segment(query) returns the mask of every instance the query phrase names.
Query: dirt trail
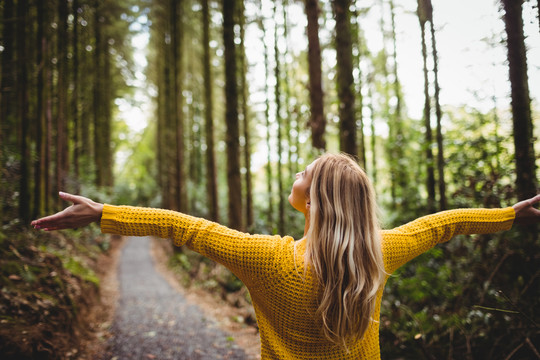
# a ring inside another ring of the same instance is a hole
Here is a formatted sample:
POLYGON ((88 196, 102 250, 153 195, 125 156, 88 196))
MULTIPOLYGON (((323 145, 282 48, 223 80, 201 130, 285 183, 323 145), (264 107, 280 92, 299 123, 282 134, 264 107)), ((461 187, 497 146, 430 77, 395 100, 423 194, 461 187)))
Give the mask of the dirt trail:
POLYGON ((151 239, 134 237, 126 240, 121 252, 118 264, 118 277, 119 293, 109 339, 104 354, 97 358, 106 359, 250 359, 246 352, 236 344, 234 335, 229 334, 220 329, 218 322, 207 317, 201 309, 188 300, 157 271, 151 253, 151 239))

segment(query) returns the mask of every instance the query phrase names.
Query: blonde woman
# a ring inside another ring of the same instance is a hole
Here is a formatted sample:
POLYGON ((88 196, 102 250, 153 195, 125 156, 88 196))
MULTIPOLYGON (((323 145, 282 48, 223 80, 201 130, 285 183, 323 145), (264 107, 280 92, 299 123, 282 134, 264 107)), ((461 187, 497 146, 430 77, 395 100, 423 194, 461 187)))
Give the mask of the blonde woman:
POLYGON ((249 289, 260 330, 262 359, 351 359, 380 358, 378 333, 381 299, 385 282, 398 267, 439 243, 446 241, 458 234, 489 233, 510 229, 514 222, 540 222, 540 211, 532 206, 540 201, 540 195, 504 209, 465 209, 442 212, 424 217, 392 230, 380 230, 375 199, 371 183, 362 169, 349 156, 326 154, 319 158, 297 175, 289 199, 292 206, 305 215, 305 236, 298 241, 288 236, 248 235, 206 220, 167 210, 100 204, 84 197, 61 193, 61 198, 74 204, 57 214, 34 221, 33 226, 38 229, 51 230, 80 227, 93 222, 100 222, 102 232, 134 236, 150 235, 172 239, 177 246, 184 245, 226 266, 238 276, 249 289))

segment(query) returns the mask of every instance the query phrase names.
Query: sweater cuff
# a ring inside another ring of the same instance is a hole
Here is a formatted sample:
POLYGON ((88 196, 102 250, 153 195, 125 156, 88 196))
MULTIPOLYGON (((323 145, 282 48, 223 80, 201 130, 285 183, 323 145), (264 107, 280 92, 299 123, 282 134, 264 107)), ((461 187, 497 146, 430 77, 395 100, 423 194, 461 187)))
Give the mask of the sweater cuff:
POLYGON ((515 211, 513 207, 509 207, 502 209, 503 213, 503 221, 499 230, 500 231, 504 231, 509 230, 512 228, 515 218, 515 211))
POLYGON ((101 221, 101 233, 115 233, 116 227, 116 221, 117 215, 120 211, 120 207, 107 204, 104 204, 102 216, 101 221))

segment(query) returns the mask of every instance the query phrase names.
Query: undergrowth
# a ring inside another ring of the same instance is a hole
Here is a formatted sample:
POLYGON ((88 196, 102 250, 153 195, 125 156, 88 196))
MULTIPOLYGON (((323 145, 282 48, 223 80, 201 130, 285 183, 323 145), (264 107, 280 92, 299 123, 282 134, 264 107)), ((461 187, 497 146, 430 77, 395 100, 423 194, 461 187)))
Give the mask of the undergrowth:
POLYGON ((40 232, 27 229, 15 231, 5 230, 0 235, 0 351, 3 359, 71 359, 79 357, 81 348, 80 339, 89 330, 85 318, 90 306, 97 301, 99 284, 99 280, 94 271, 98 255, 108 248, 108 240, 98 235, 96 230, 87 227, 85 230, 62 232, 40 232))

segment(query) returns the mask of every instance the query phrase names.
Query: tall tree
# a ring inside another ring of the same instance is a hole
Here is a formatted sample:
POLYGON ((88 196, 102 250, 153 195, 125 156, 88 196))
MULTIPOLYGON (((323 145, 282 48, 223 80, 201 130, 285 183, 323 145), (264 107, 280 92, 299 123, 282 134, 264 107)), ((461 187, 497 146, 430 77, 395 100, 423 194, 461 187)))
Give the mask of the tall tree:
POLYGON ((535 196, 537 190, 535 155, 533 141, 533 127, 531 113, 527 70, 526 49, 524 40, 522 10, 523 0, 502 0, 504 11, 504 19, 507 38, 509 73, 511 88, 512 107, 516 171, 516 189, 519 201, 535 196))
POLYGON ((45 186, 47 177, 46 166, 46 122, 45 101, 46 101, 44 88, 45 80, 45 59, 47 44, 47 40, 44 27, 45 19, 45 9, 44 2, 41 1, 37 3, 37 23, 36 46, 36 62, 37 68, 36 75, 37 79, 36 90, 36 146, 37 155, 34 162, 34 202, 32 218, 36 219, 40 216, 45 214, 45 198, 47 195, 45 186))
POLYGON ((226 136, 227 154, 227 163, 229 226, 235 229, 242 229, 242 198, 237 195, 242 193, 240 172, 239 139, 238 100, 238 92, 236 80, 237 68, 234 27, 235 23, 234 19, 236 0, 223 0, 223 32, 225 65, 225 82, 226 116, 227 132, 226 136))
MULTIPOLYGON (((2 17, 3 23, 2 31, 3 47, 0 77, 1 84, 0 89, 0 181, 8 185, 9 181, 6 177, 10 174, 5 170, 5 165, 7 161, 7 157, 6 153, 12 141, 14 134, 10 134, 5 130, 16 127, 16 108, 10 105, 15 103, 16 96, 15 87, 16 74, 15 69, 15 46, 16 22, 15 9, 13 0, 6 0, 3 4, 3 13, 2 17)), ((0 205, 0 215, 7 218, 8 211, 7 210, 8 204, 2 201, 0 205)), ((8 193, 14 190, 15 189, 0 188, 0 192, 2 199, 7 199, 8 193)))
POLYGON ((435 106, 436 126, 437 156, 438 182, 439 198, 439 211, 446 210, 447 206, 446 191, 446 184, 444 176, 444 151, 442 131, 442 112, 440 102, 440 87, 438 75, 438 54, 437 49, 434 23, 433 18, 433 8, 431 0, 425 0, 427 4, 426 8, 429 24, 430 22, 430 29, 432 49, 433 65, 433 71, 434 77, 433 81, 434 85, 434 100, 435 106))
MULTIPOLYGON (((274 57, 275 63, 274 74, 276 82, 275 85, 275 102, 276 106, 275 111, 275 116, 277 124, 277 143, 278 167, 277 171, 278 191, 278 233, 285 233, 285 228, 284 196, 283 192, 284 190, 283 179, 283 158, 282 160, 283 151, 282 126, 283 120, 281 114, 281 76, 282 78, 280 66, 281 66, 280 53, 278 45, 278 25, 276 21, 274 24, 274 57)), ((274 1, 274 19, 277 19, 278 14, 277 11, 277 1, 274 1)))
POLYGON ((219 221, 219 208, 217 188, 216 159, 215 158, 214 134, 213 111, 213 96, 212 91, 213 87, 212 80, 211 57, 210 48, 210 14, 208 0, 202 0, 202 7, 203 25, 204 77, 205 118, 206 145, 207 143, 206 155, 207 190, 209 213, 210 220, 219 221))
POLYGON ((424 112, 425 134, 425 144, 424 144, 426 159, 427 183, 426 183, 428 195, 427 210, 431 212, 435 211, 435 185, 434 166, 433 153, 431 149, 432 142, 431 115, 431 101, 429 93, 429 83, 427 61, 427 56, 426 33, 425 26, 431 12, 430 3, 425 0, 418 0, 417 14, 419 19, 421 31, 423 67, 424 79, 424 112))
POLYGON ((309 76, 309 86, 311 110, 310 124, 312 131, 312 147, 324 151, 326 147, 325 135, 326 121, 324 114, 322 80, 322 68, 321 51, 319 37, 319 14, 320 10, 318 0, 305 0, 305 10, 307 17, 308 58, 309 76))
POLYGON ((3 25, 2 29, 3 47, 1 67, 0 110, 0 157, 4 154, 4 147, 6 143, 9 143, 7 135, 5 132, 9 125, 14 123, 14 107, 9 105, 14 103, 15 75, 15 58, 14 39, 16 34, 15 9, 13 0, 5 0, 3 8, 3 25))
POLYGON ((239 71, 241 94, 241 104, 243 123, 243 127, 244 145, 243 149, 245 172, 245 197, 246 201, 245 208, 245 228, 249 231, 254 225, 252 184, 251 163, 251 146, 250 117, 248 109, 248 85, 246 77, 248 69, 245 48, 245 25, 244 2, 240 2, 238 21, 240 29, 240 35, 239 62, 240 64, 239 71))
POLYGON ((340 150, 356 157, 357 153, 356 124, 355 113, 355 97, 353 93, 354 82, 352 64, 352 44, 350 24, 350 12, 351 0, 333 0, 332 5, 336 22, 335 38, 336 46, 337 89, 339 102, 340 130, 340 150))
POLYGON ((373 75, 369 74, 367 84, 368 82, 368 93, 367 95, 369 99, 368 107, 369 109, 371 119, 370 124, 370 130, 371 136, 370 140, 371 158, 371 177, 373 181, 375 187, 377 183, 377 156, 375 126, 375 119, 373 102, 374 100, 372 95, 372 91, 373 75))
MULTIPOLYGON (((291 111, 291 80, 289 63, 286 59, 283 65, 284 80, 283 78, 284 86, 285 121, 285 129, 287 149, 287 160, 289 175, 288 179, 293 179, 295 173, 294 168, 296 161, 293 161, 293 152, 294 146, 292 140, 292 130, 293 114, 291 111)), ((283 7, 283 35, 285 46, 284 54, 290 54, 290 49, 289 45, 290 43, 288 25, 289 22, 287 9, 289 5, 288 0, 282 1, 283 7)), ((296 152, 298 152, 300 148, 296 147, 296 152)), ((295 120, 298 120, 297 116, 295 120)))
POLYGON ((265 68, 264 80, 265 108, 264 113, 266 129, 266 141, 267 157, 266 170, 267 192, 268 205, 267 212, 267 222, 270 228, 273 228, 274 218, 273 195, 273 175, 271 153, 272 155, 271 138, 270 113, 270 106, 268 82, 269 78, 269 65, 268 46, 265 41, 266 35, 266 30, 262 13, 258 22, 258 23, 263 35, 262 37, 263 41, 264 52, 263 56, 264 60, 264 70, 265 68))
POLYGON ((175 159, 174 164, 175 172, 171 180, 174 185, 173 192, 176 196, 175 202, 178 210, 183 211, 187 211, 187 192, 185 184, 184 155, 184 131, 182 107, 181 70, 181 57, 184 52, 181 52, 182 40, 181 30, 179 24, 182 24, 181 16, 182 0, 170 0, 170 36, 171 40, 170 47, 172 54, 171 60, 172 82, 172 97, 171 101, 173 122, 172 123, 175 135, 174 147, 176 151, 173 157, 175 159))
MULTIPOLYGON (((73 174, 75 179, 79 179, 80 169, 80 153, 81 127, 79 113, 79 81, 80 83, 79 53, 79 0, 72 0, 72 7, 73 22, 72 33, 72 83, 71 111, 72 127, 70 136, 72 139, 72 152, 73 174)), ((77 180, 75 192, 79 193, 80 188, 79 183, 77 180)))
POLYGON ((362 21, 359 14, 359 10, 356 4, 354 4, 354 11, 351 15, 355 18, 355 21, 351 21, 353 54, 353 67, 356 71, 358 75, 356 77, 354 93, 356 94, 357 104, 355 117, 359 123, 358 128, 358 159, 361 166, 365 169, 366 167, 366 150, 364 128, 364 121, 363 110, 364 102, 362 90, 363 82, 360 64, 361 63, 361 59, 365 54, 365 43, 360 25, 362 21))
POLYGON ((19 124, 21 128, 20 151, 21 158, 20 162, 21 170, 19 186, 20 195, 19 196, 19 216, 24 224, 30 223, 30 188, 31 184, 29 164, 30 160, 29 122, 28 103, 29 105, 28 90, 28 62, 27 39, 26 29, 28 28, 28 0, 18 0, 17 5, 17 69, 17 100, 19 124))
POLYGON ((100 135, 103 131, 105 125, 103 117, 104 99, 104 88, 103 83, 105 82, 103 70, 104 66, 104 41, 103 36, 104 18, 102 12, 103 5, 103 0, 94 0, 94 56, 93 98, 93 102, 94 156, 96 176, 95 181, 96 185, 100 187, 105 185, 105 168, 106 166, 103 151, 106 145, 103 138, 100 135))
POLYGON ((69 169, 68 146, 68 83, 68 24, 68 0, 58 0, 57 53, 58 60, 57 67, 57 99, 56 130, 56 139, 57 143, 56 148, 56 186, 57 190, 61 190, 65 189, 69 169))
POLYGON ((392 127, 392 144, 390 144, 394 165, 392 170, 394 175, 393 177, 396 189, 395 190, 399 195, 404 211, 408 211, 412 204, 407 199, 409 184, 408 178, 407 163, 404 153, 404 148, 406 143, 405 139, 405 135, 403 127, 402 96, 401 82, 398 73, 397 48, 397 41, 395 17, 395 11, 394 0, 389 0, 390 7, 391 23, 392 51, 392 63, 393 85, 393 94, 396 100, 396 104, 394 109, 392 118, 393 122, 392 127))

